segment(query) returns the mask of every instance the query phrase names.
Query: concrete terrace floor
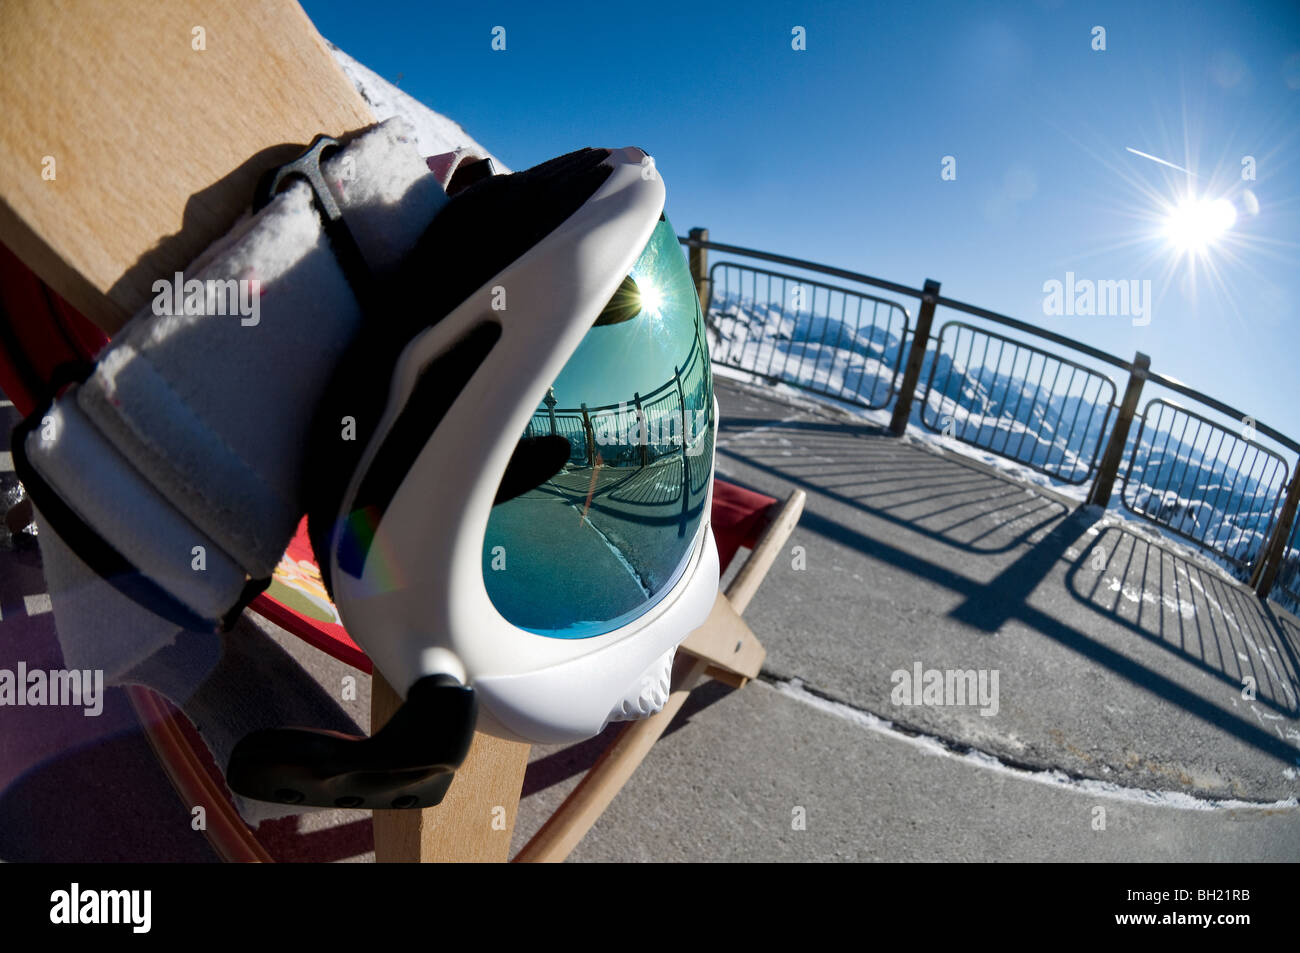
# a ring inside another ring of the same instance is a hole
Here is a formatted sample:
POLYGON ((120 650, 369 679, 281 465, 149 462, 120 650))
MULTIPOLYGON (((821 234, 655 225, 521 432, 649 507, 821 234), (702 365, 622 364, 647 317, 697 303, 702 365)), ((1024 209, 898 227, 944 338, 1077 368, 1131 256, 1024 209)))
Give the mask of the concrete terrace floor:
MULTIPOLYGON (((778 498, 803 488, 808 507, 787 548, 803 547, 806 569, 779 558, 745 616, 769 652, 762 679, 737 692, 712 683, 695 691, 685 711, 574 854, 574 860, 1300 860, 1300 808, 1285 804, 1300 795, 1300 622, 1231 581, 1213 566, 1110 515, 1009 479, 974 461, 885 433, 831 407, 783 398, 767 389, 720 380, 719 475, 778 498), (1000 710, 987 718, 975 707, 908 707, 892 704, 892 672, 924 668, 998 670, 1000 710), (1256 700, 1241 698, 1245 675, 1255 677, 1256 700), (793 829, 797 808, 803 808, 806 829, 793 829)), ((565 750, 535 749, 515 843, 521 847, 604 744, 593 742, 565 750)))
MULTIPOLYGON (((758 387, 718 381, 722 418, 718 452, 719 475, 777 497, 804 488, 808 507, 787 548, 802 547, 806 569, 779 558, 745 616, 769 652, 762 678, 737 692, 711 682, 696 689, 683 712, 573 855, 573 860, 1300 860, 1300 756, 1300 621, 1250 594, 1207 563, 1095 509, 1083 509, 953 454, 894 437, 830 407, 781 397, 758 387), (891 672, 922 668, 997 670, 999 711, 985 718, 976 707, 895 706, 891 672), (1241 698, 1245 675, 1255 678, 1256 700, 1241 698)), ((67 723, 77 744, 0 739, 1 763, 23 748, 29 766, 0 764, 0 857, 7 859, 213 859, 200 835, 193 831, 119 698, 92 729, 49 716, 48 731, 67 723)), ((517 851, 574 786, 608 741, 608 735, 572 747, 534 747, 512 847, 517 851)), ((264 824, 278 858, 371 859, 365 811, 334 811, 264 824)), ((1 641, 24 657, 50 651, 51 617, 25 598, 40 588, 39 567, 0 551, 1 641)), ((349 669, 263 624, 321 684, 334 685, 349 669)), ((368 690, 346 708, 364 725, 368 690)))

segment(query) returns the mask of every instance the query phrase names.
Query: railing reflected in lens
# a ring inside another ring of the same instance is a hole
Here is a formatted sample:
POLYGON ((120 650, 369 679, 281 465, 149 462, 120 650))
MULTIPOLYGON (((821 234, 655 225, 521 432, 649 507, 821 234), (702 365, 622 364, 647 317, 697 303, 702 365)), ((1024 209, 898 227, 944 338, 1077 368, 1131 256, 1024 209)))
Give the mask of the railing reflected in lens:
POLYGON ((583 512, 597 514, 596 519, 634 520, 679 524, 681 535, 686 535, 700 515, 707 490, 713 452, 712 435, 713 422, 712 390, 706 351, 697 332, 685 362, 674 369, 673 376, 646 393, 632 392, 624 401, 599 406, 559 407, 552 391, 530 421, 524 437, 561 436, 570 442, 569 464, 542 489, 582 499, 583 512))

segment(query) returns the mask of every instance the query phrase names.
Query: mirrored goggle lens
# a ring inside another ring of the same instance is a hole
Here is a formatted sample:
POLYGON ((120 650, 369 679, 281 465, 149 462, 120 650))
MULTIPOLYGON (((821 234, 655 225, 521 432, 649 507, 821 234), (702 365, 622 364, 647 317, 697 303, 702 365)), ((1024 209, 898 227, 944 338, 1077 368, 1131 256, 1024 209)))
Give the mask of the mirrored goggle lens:
POLYGON ((483 569, 487 591, 496 609, 513 625, 553 638, 583 638, 606 633, 637 618, 670 591, 684 572, 697 543, 713 466, 715 424, 711 375, 705 334, 697 297, 687 264, 671 225, 662 217, 635 265, 542 400, 518 444, 493 508, 484 542, 483 569))

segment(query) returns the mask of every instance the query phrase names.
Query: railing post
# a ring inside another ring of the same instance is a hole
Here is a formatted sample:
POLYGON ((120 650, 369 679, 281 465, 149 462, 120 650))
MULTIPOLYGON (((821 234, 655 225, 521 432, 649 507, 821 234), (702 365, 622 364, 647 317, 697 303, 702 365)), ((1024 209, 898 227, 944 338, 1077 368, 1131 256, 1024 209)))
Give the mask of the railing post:
POLYGON ((554 392, 553 384, 548 390, 547 395, 543 398, 543 402, 546 406, 548 411, 550 428, 550 434, 554 437, 557 433, 557 422, 555 412, 555 408, 558 402, 554 392))
POLYGON ((581 410, 587 450, 587 461, 588 465, 594 465, 596 453, 595 445, 594 432, 587 405, 584 401, 581 405, 581 410))
MULTIPOLYGON (((707 287, 708 257, 707 249, 692 245, 689 250, 689 265, 699 300, 702 314, 707 316, 710 297, 707 287)), ((689 237, 693 240, 708 242, 709 233, 707 228, 690 228, 689 237)))
POLYGON ((675 366, 675 373, 674 377, 676 385, 676 389, 679 400, 681 424, 681 437, 683 449, 683 459, 685 460, 686 443, 687 411, 684 399, 684 390, 682 382, 680 369, 675 366))
POLYGON ((637 422, 637 430, 638 458, 642 469, 648 464, 648 421, 642 407, 642 401, 639 392, 634 392, 634 403, 637 422))
POLYGON ((1292 531, 1292 527, 1300 500, 1300 463, 1297 463, 1297 472, 1293 475, 1273 534, 1256 563, 1249 583, 1260 599, 1266 599, 1274 583, 1292 531))
POLYGON ((680 368, 675 366, 675 374, 676 388, 679 400, 679 405, 681 409, 681 430, 682 452, 681 456, 683 511, 688 507, 690 480, 688 450, 686 434, 686 418, 687 412, 684 397, 684 389, 682 383, 680 368))
POLYGON ((1129 379, 1110 438, 1086 502, 1104 507, 1109 503, 1118 469, 1122 459, 1131 425, 1142 390, 1148 375, 1150 364, 1149 356, 1139 351, 1135 355, 1129 379))
POLYGON ((889 429, 896 436, 902 436, 905 432, 931 333, 931 328, 941 283, 930 279, 926 279, 913 338, 889 429))

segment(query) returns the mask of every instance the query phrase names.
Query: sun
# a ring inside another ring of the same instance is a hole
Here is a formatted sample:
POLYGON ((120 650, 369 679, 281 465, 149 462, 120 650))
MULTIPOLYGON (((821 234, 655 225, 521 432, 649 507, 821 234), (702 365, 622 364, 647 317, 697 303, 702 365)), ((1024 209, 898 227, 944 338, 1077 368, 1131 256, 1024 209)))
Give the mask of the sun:
POLYGON ((1225 198, 1212 199, 1202 196, 1189 195, 1177 203, 1165 216, 1163 231, 1165 237, 1181 252, 1193 255, 1205 254, 1236 224, 1237 212, 1232 202, 1225 198))

